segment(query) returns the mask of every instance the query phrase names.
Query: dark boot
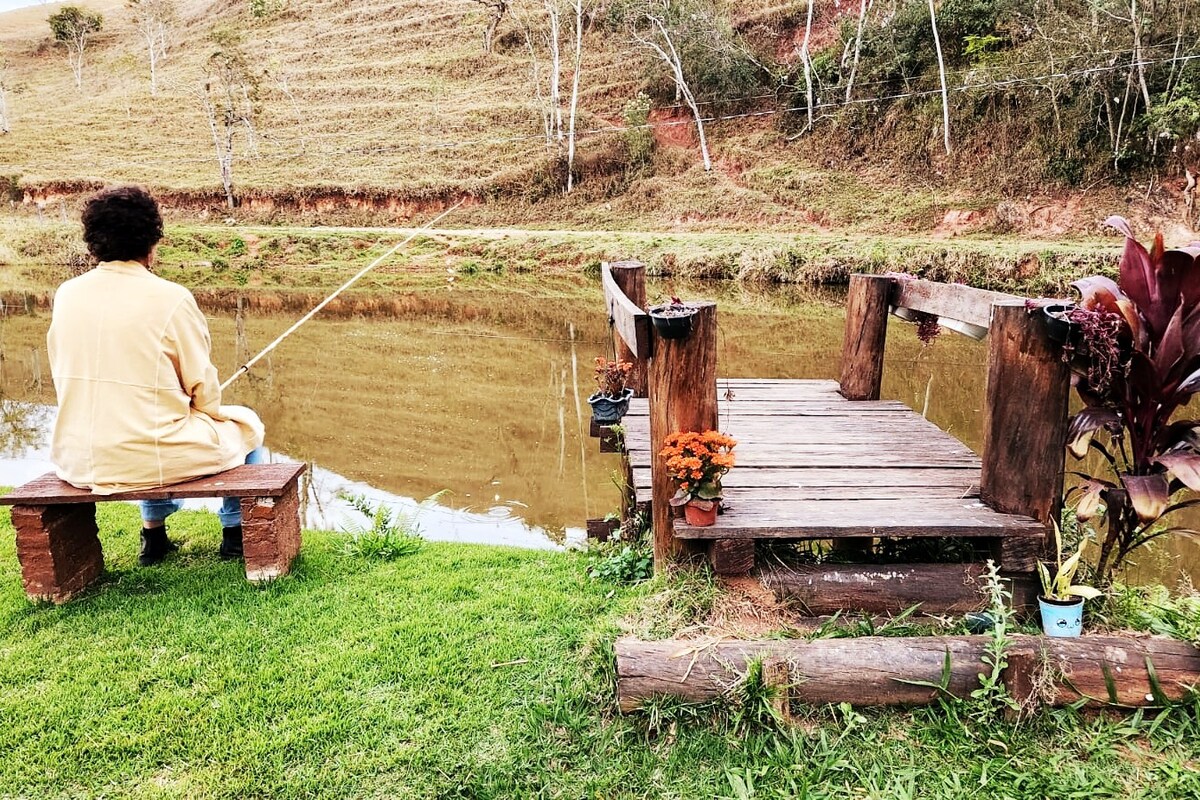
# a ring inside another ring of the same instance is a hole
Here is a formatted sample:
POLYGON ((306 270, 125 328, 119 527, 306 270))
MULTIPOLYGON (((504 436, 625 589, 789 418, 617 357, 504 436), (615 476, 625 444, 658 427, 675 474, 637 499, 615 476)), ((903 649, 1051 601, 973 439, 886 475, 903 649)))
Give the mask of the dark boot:
POLYGON ((165 525, 151 528, 143 527, 141 534, 141 549, 138 560, 140 565, 144 567, 153 565, 162 561, 171 553, 178 550, 178 546, 168 539, 165 525))
POLYGON ((242 558, 244 554, 243 549, 243 531, 241 525, 230 527, 224 527, 222 530, 222 541, 219 551, 220 558, 224 560, 229 560, 242 558))

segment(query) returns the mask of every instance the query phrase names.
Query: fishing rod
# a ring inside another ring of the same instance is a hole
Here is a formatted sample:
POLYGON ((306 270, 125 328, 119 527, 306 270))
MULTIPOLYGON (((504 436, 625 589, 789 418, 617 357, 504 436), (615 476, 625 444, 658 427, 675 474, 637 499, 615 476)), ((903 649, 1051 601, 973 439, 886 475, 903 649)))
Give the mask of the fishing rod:
POLYGON ((259 353, 236 370, 219 388, 224 391, 238 378, 249 371, 251 367, 268 354, 289 336, 320 311, 341 293, 377 266, 382 263, 422 233, 430 228, 464 203, 465 199, 459 201, 425 224, 361 270, 294 324, 259 353))

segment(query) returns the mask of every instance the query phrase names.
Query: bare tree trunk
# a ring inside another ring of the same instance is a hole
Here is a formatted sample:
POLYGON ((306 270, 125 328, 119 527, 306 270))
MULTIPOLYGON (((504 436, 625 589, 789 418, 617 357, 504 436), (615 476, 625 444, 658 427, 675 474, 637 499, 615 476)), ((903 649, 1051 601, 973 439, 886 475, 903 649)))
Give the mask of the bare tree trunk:
POLYGON ((1184 222, 1186 226, 1193 227, 1193 222, 1196 199, 1197 177, 1190 169, 1185 169, 1186 181, 1186 185, 1183 193, 1185 205, 1185 217, 1184 222))
POLYGON ((232 166, 233 156, 233 137, 234 125, 228 119, 224 125, 225 133, 223 138, 219 127, 217 111, 208 94, 209 88, 205 85, 201 90, 201 98, 210 128, 216 154, 219 170, 228 208, 232 210, 236 207, 233 192, 232 166))
POLYGON ((81 79, 84 55, 85 41, 81 39, 78 39, 68 44, 68 60, 72 70, 77 90, 82 91, 81 79))
POLYGON ((651 40, 642 38, 635 33, 634 37, 642 44, 652 49, 659 58, 670 67, 677 90, 692 112, 697 128, 703 163, 705 171, 711 171, 712 165, 707 143, 703 120, 698 104, 683 74, 682 61, 664 24, 660 19, 647 14, 647 19, 654 24, 665 43, 666 48, 651 40))
POLYGON ((809 49, 814 13, 815 0, 808 0, 807 14, 805 32, 800 54, 803 65, 806 90, 807 120, 806 131, 811 131, 814 126, 814 93, 811 63, 811 54, 809 49))
MULTIPOLYGON (((865 22, 869 6, 869 0, 861 0, 860 10, 858 19, 851 70, 846 89, 845 102, 849 103, 859 64, 862 40, 865 22)), ((811 25, 812 5, 810 1, 809 18, 811 25)))
POLYGON ((551 147, 553 143, 553 110, 542 93, 541 78, 538 59, 534 48, 532 31, 529 26, 525 26, 525 33, 527 46, 530 57, 531 69, 531 78, 534 89, 534 97, 542 120, 546 146, 551 147))
POLYGON ((582 61, 583 7, 584 0, 572 0, 572 6, 575 12, 575 46, 574 53, 572 91, 569 112, 569 120, 567 194, 573 190, 573 172, 576 147, 576 123, 582 61))
POLYGON ((940 39, 937 26, 935 4, 934 0, 929 0, 929 7, 931 18, 931 24, 939 68, 939 72, 941 84, 943 113, 943 134, 945 151, 948 156, 951 152, 950 121, 949 116, 948 91, 945 67, 940 39))
POLYGON ((2 82, 0 82, 0 135, 9 133, 11 129, 7 105, 7 86, 2 82))
POLYGON ((551 68, 549 94, 552 109, 555 138, 561 143, 564 138, 564 131, 560 83, 561 83, 561 52, 559 39, 560 33, 560 14, 555 0, 543 0, 548 15, 550 26, 548 37, 548 42, 551 58, 551 68))
POLYGON ((1138 12, 1138 0, 1130 0, 1131 23, 1133 35, 1134 59, 1137 66, 1138 80, 1146 110, 1151 110, 1151 100, 1146 80, 1145 65, 1143 58, 1142 37, 1143 29, 1142 20, 1138 12))

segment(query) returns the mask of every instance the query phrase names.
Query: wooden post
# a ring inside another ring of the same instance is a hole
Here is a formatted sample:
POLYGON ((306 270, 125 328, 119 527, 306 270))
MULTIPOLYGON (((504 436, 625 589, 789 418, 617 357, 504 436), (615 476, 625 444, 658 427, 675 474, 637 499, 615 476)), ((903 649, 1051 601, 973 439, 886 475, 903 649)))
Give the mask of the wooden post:
POLYGON ((981 483, 981 498, 987 505, 1001 512, 1031 516, 1047 525, 1057 523, 1061 509, 1070 375, 1055 345, 1048 338, 1040 315, 1031 315, 1022 303, 994 304, 989 335, 981 483))
POLYGON ((659 454, 664 439, 669 433, 718 429, 716 368, 717 364, 717 305, 711 301, 687 304, 697 309, 691 332, 686 338, 675 340, 662 339, 655 334, 648 374, 648 388, 650 415, 650 440, 652 459, 652 505, 655 569, 660 570, 683 550, 683 544, 674 538, 670 498, 676 489, 666 472, 665 461, 659 454))
MULTIPOLYGON (((647 296, 644 264, 637 261, 622 261, 609 264, 614 281, 628 299, 640 309, 646 310, 647 296)), ((635 397, 647 397, 647 361, 638 357, 615 330, 612 332, 617 360, 631 362, 634 366, 629 378, 629 386, 634 389, 635 397)))
POLYGON ((851 400, 879 400, 883 369, 889 299, 894 282, 887 277, 856 274, 851 276, 847 299, 846 320, 841 367, 841 394, 851 400))

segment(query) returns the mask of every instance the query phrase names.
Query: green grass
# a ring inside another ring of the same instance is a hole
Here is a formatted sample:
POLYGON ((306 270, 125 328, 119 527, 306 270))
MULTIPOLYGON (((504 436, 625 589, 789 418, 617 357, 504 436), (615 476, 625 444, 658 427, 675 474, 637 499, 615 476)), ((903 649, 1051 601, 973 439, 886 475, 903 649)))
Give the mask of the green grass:
POLYGON ((1021 724, 972 722, 963 706, 861 713, 845 707, 807 711, 798 726, 778 732, 759 706, 765 693, 748 688, 737 694, 755 701, 722 709, 662 702, 631 718, 614 714, 611 645, 617 618, 662 585, 627 590, 586 579, 582 556, 430 543, 418 554, 386 563, 344 557, 336 535, 306 531, 303 554, 293 575, 260 589, 245 583, 238 564, 216 560, 217 520, 204 512, 180 514, 173 533, 186 543, 178 556, 157 569, 135 567, 137 518, 131 505, 100 506, 108 571, 96 589, 65 607, 31 605, 21 591, 7 512, 0 516, 0 797, 277 798, 321 797, 604 798, 921 798, 996 797, 1181 798, 1200 793, 1195 710, 1177 710, 1168 717, 1082 717, 1066 709, 1021 724))
MULTIPOLYGON (((635 258, 647 264, 650 275, 659 277, 734 280, 741 284, 845 284, 851 273, 901 271, 927 278, 1028 295, 1069 295, 1071 281, 1088 274, 1114 273, 1119 255, 1111 241, 1085 240, 1052 245, 1018 238, 932 240, 928 238, 847 234, 547 230, 453 230, 419 236, 356 286, 355 292, 445 288, 452 268, 457 289, 511 287, 519 276, 597 275, 600 262, 635 258)), ((405 234, 390 228, 320 228, 170 224, 157 252, 157 272, 194 289, 330 290, 383 253, 405 234)), ((67 274, 62 266, 87 263, 78 224, 14 218, 0 221, 0 264, 13 264, 0 289, 49 292, 67 274)))

